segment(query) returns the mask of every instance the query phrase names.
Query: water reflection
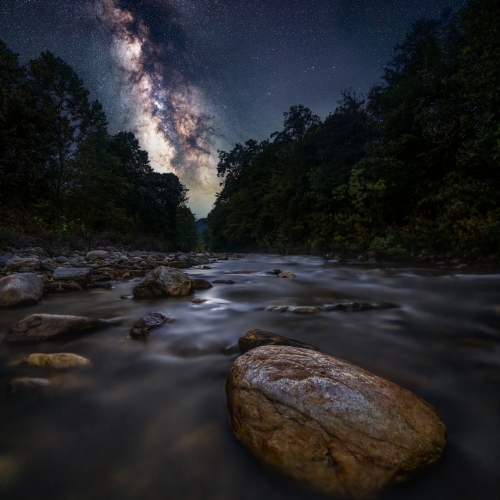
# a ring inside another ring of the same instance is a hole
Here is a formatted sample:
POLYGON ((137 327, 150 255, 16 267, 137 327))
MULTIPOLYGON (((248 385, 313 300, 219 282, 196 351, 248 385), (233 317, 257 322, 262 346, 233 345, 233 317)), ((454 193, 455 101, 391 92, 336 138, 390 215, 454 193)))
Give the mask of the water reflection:
POLYGON ((264 469, 237 444, 228 427, 223 386, 233 357, 223 356, 222 351, 250 329, 261 328, 318 346, 325 352, 346 359, 407 388, 434 404, 449 429, 449 448, 446 456, 430 473, 389 493, 388 499, 496 499, 500 486, 499 387, 500 373, 500 273, 475 269, 470 271, 420 267, 350 265, 329 263, 313 257, 252 256, 213 264, 213 269, 188 269, 190 276, 212 280, 230 278, 234 285, 216 284, 212 289, 195 292, 195 297, 206 301, 195 305, 191 297, 141 301, 120 298, 130 296, 134 282, 114 283, 115 289, 47 296, 41 305, 0 313, 0 331, 5 334, 11 324, 34 312, 86 315, 105 318, 126 317, 121 326, 87 335, 30 346, 0 346, 0 376, 3 386, 13 376, 53 377, 55 389, 42 397, 16 398, 0 393, 0 494, 2 499, 178 499, 249 500, 258 499, 299 500, 323 498, 302 489, 264 469), (9 361, 32 352, 73 352, 92 359, 92 367, 54 374, 41 368, 9 366, 9 361), (398 308, 353 313, 327 312, 311 315, 266 312, 268 305, 296 305, 315 306, 344 301, 397 304, 398 308), (153 332, 148 343, 128 341, 125 335, 137 319, 149 311, 167 312, 175 321, 153 332), (278 268, 295 273, 297 279, 280 279, 261 272, 278 268))

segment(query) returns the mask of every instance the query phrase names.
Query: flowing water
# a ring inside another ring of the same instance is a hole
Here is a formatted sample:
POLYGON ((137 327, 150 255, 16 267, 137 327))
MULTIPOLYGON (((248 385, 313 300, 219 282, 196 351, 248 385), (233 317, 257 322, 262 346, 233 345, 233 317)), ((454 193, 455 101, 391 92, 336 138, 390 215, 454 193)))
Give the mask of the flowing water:
POLYGON ((194 293, 207 302, 193 305, 189 297, 139 301, 120 297, 130 295, 134 282, 116 282, 111 290, 98 289, 45 297, 42 305, 0 312, 0 333, 6 333, 11 324, 32 313, 74 314, 105 318, 126 317, 123 326, 31 346, 0 346, 0 383, 4 386, 14 376, 46 376, 54 379, 55 388, 40 396, 9 395, 0 391, 0 499, 97 500, 159 499, 180 500, 299 500, 323 498, 265 469, 237 441, 229 428, 224 387, 230 365, 236 356, 223 356, 222 351, 250 329, 261 328, 318 346, 325 352, 347 360, 407 388, 434 405, 449 429, 446 457, 417 478, 388 492, 386 499, 499 499, 500 491, 500 271, 482 268, 462 270, 385 265, 383 270, 367 265, 326 263, 321 258, 251 255, 246 258, 215 263, 212 270, 187 270, 192 277, 234 280, 234 285, 216 284, 214 288, 194 293), (93 366, 56 374, 37 367, 9 366, 10 361, 32 352, 73 352, 90 358, 93 366), (281 314, 264 311, 270 304, 321 305, 346 300, 397 304, 397 308, 358 312, 326 312, 315 315, 281 314), (124 338, 133 323, 148 311, 166 311, 175 321, 152 333, 146 344, 124 338), (292 280, 235 271, 261 271, 275 268, 293 271, 298 277, 292 280))

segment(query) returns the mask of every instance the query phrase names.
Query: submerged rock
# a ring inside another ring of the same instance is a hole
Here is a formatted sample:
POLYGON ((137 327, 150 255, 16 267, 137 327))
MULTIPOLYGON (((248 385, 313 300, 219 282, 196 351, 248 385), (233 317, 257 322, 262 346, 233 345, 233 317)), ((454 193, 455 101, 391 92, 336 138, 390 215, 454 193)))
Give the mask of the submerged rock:
POLYGON ((234 284, 234 282, 233 280, 229 280, 217 279, 218 280, 214 280, 213 283, 222 284, 234 284))
POLYGON ((40 378, 18 377, 20 378, 15 378, 9 381, 7 389, 10 394, 28 393, 33 393, 42 392, 51 386, 51 382, 44 378, 40 378))
POLYGON ((274 333, 259 329, 254 329, 245 333, 238 341, 238 347, 240 352, 243 353, 260 346, 269 345, 289 346, 299 348, 309 349, 317 351, 321 351, 318 347, 288 338, 274 333))
POLYGON ((24 364, 34 366, 58 369, 76 368, 90 365, 90 360, 84 357, 71 353, 57 353, 51 354, 33 353, 14 364, 24 364))
POLYGON ((145 340, 149 335, 151 331, 160 327, 163 325, 172 321, 169 315, 165 313, 161 312, 150 312, 139 319, 134 325, 130 331, 130 338, 138 340, 145 340))
POLYGON ((213 286, 211 283, 206 280, 202 279, 194 279, 192 280, 193 284, 193 290, 202 290, 212 288, 213 286))
POLYGON ((324 309, 318 306, 298 306, 284 305, 282 306, 271 306, 265 309, 266 311, 283 313, 284 312, 292 312, 298 314, 316 314, 322 312, 324 309))
POLYGON ((248 351, 233 363, 226 386, 226 390, 232 427, 238 437, 257 457, 286 474, 309 485, 322 492, 355 499, 372 498, 394 480, 405 479, 409 473, 433 463, 442 456, 446 443, 446 428, 433 407, 407 390, 340 359, 310 350, 278 346, 264 346, 248 351))
POLYGON ((177 269, 168 268, 164 266, 160 266, 155 269, 136 286, 133 288, 133 293, 136 298, 141 298, 165 296, 184 296, 191 293, 193 285, 192 281, 187 274, 177 269))
POLYGON ((64 315, 35 314, 27 317, 12 326, 8 335, 2 340, 7 343, 34 343, 44 341, 57 336, 72 333, 82 333, 107 327, 116 324, 114 321, 78 316, 64 315))
POLYGON ((330 311, 334 311, 355 312, 364 311, 376 309, 378 307, 371 304, 365 303, 350 302, 346 303, 331 304, 325 305, 325 310, 330 311))
POLYGON ((33 303, 37 303, 43 295, 44 287, 43 281, 34 273, 23 273, 6 276, 0 279, 0 307, 11 307, 33 303))

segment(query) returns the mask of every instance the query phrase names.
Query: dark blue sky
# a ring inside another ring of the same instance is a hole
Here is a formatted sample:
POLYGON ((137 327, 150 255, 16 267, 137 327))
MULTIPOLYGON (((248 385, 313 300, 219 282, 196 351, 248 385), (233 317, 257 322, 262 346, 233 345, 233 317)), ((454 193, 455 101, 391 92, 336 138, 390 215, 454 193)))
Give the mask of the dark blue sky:
MULTIPOLYGON (((127 128, 137 132, 143 109, 131 90, 127 66, 117 55, 117 39, 122 48, 136 36, 142 43, 140 71, 152 75, 154 114, 160 117, 163 131, 175 151, 169 160, 184 181, 192 189, 198 184, 207 184, 196 196, 207 199, 195 204, 198 215, 203 215, 217 184, 197 174, 197 170, 213 168, 215 148, 225 148, 249 138, 262 139, 281 127, 282 113, 294 104, 304 104, 323 117, 335 108, 341 90, 347 87, 363 92, 379 81, 384 63, 391 57, 393 47, 402 40, 411 23, 420 17, 437 17, 444 8, 460 9, 466 4, 465 0, 103 0, 0 0, 0 37, 25 60, 36 57, 41 50, 50 50, 73 66, 93 95, 102 101, 109 120, 111 133, 127 128), (213 155, 210 161, 199 156, 210 149, 213 155), (185 116, 191 117, 187 126, 185 116)), ((151 139, 147 141, 143 130, 143 146, 153 148, 151 139)))

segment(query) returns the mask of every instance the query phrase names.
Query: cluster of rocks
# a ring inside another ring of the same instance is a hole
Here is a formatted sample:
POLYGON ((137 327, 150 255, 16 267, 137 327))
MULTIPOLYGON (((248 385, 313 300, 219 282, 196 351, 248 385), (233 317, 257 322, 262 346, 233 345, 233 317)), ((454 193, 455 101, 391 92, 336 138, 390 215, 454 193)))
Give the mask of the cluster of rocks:
POLYGON ((144 276, 150 271, 160 267, 166 267, 176 269, 184 269, 196 266, 208 268, 208 264, 230 258, 242 258, 242 254, 190 253, 169 253, 138 251, 127 252, 110 247, 102 248, 85 253, 78 251, 73 252, 71 256, 62 255, 55 258, 49 258, 41 248, 35 247, 4 254, 0 259, 0 307, 10 307, 38 302, 44 293, 77 291, 90 287, 112 288, 109 281, 144 276))
POLYGON ((226 392, 232 428, 240 441, 259 459, 285 474, 321 492, 345 498, 364 499, 373 498, 393 482, 408 479, 412 473, 432 464, 442 456, 446 443, 446 428, 433 407, 412 393, 351 363, 323 353, 316 347, 261 330, 252 330, 239 339, 238 350, 244 353, 232 365, 226 385, 226 392))

